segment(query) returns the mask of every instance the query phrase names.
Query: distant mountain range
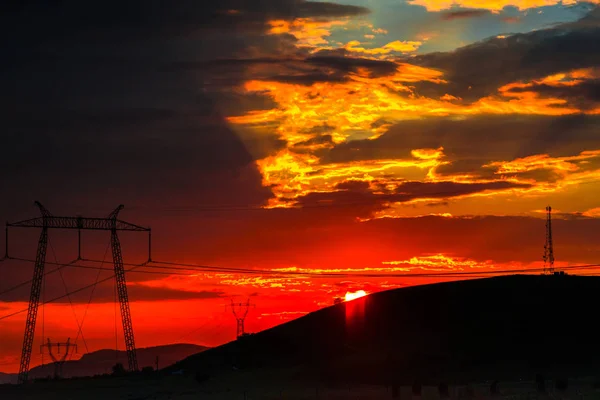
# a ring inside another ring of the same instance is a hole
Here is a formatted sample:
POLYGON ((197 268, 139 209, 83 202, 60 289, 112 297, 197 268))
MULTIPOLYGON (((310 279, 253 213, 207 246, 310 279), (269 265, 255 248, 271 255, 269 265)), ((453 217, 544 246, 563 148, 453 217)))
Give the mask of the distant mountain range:
MULTIPOLYGON (((104 349, 85 354, 78 360, 64 362, 63 371, 63 377, 65 378, 97 375, 107 373, 111 373, 113 366, 117 363, 122 363, 127 369, 127 357, 125 351, 117 351, 108 349, 104 349)), ((156 359, 158 356, 159 368, 164 368, 194 354, 197 354, 209 348, 191 344, 172 344, 166 345, 136 349, 138 364, 140 369, 147 366, 156 367, 156 359)), ((54 375, 54 364, 46 364, 32 368, 29 374, 29 378, 42 378, 54 375)), ((5 383, 16 383, 17 379, 17 374, 12 374, 0 373, 0 384, 5 383)))

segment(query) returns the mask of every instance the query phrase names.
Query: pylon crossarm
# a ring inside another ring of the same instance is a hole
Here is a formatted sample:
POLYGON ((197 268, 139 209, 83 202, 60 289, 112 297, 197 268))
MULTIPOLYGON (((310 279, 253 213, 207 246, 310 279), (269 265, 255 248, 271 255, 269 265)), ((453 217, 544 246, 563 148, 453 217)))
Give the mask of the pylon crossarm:
POLYGON ((8 227, 35 228, 41 228, 45 226, 51 229, 71 229, 94 230, 110 230, 115 229, 119 231, 150 231, 150 229, 121 220, 116 220, 108 218, 63 217, 59 216, 50 216, 48 217, 41 217, 10 223, 6 223, 8 227))

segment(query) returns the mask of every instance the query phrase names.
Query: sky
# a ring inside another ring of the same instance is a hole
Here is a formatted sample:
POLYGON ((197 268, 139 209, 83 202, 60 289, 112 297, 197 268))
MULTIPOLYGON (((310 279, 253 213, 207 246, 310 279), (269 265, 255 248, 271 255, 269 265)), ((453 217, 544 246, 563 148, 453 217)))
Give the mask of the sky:
MULTIPOLYGON (((600 21, 599 1, 555 0, 342 0, 327 2, 297 0, 223 1, 94 1, 54 1, 25 1, 5 6, 0 18, 3 61, 0 65, 0 220, 16 221, 40 215, 32 203, 37 199, 56 215, 106 216, 119 204, 126 205, 119 218, 152 228, 152 259, 156 261, 222 267, 230 270, 140 267, 126 275, 137 347, 183 342, 214 346, 235 338, 235 320, 228 304, 252 299, 246 329, 254 333, 329 305, 347 292, 376 291, 457 278, 449 277, 402 277, 397 274, 495 271, 543 267, 546 205, 552 205, 556 267, 600 263, 600 21), (343 276, 318 276, 331 271, 343 276)), ((110 270, 112 261, 107 232, 84 232, 82 244, 83 257, 104 263, 82 262, 46 275, 42 302, 86 286, 91 287, 40 307, 34 349, 47 337, 55 341, 77 340, 79 354, 103 348, 124 348, 110 270)), ((32 262, 36 251, 38 230, 14 229, 10 231, 10 259, 0 261, 0 371, 17 371, 26 313, 1 318, 28 307, 29 285, 6 291, 32 277, 32 262)), ((76 259, 77 234, 52 230, 46 271, 76 259)), ((147 260, 147 237, 142 233, 121 233, 126 268, 147 260)), ((35 349, 31 366, 44 361, 35 349)))

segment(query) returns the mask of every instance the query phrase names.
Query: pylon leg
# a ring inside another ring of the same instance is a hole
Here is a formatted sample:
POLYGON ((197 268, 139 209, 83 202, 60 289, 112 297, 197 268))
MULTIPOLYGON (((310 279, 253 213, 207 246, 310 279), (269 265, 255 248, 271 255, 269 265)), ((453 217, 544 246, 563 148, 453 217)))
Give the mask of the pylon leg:
POLYGON ((37 252, 32 283, 28 310, 21 357, 18 379, 19 384, 27 381, 31 356, 34 338, 36 321, 43 279, 46 254, 48 239, 48 232, 47 227, 43 227, 40 235, 37 252))
POLYGON ((242 318, 238 319, 237 320, 237 338, 243 337, 245 332, 244 323, 244 319, 242 318))
POLYGON ((111 242, 113 257, 114 269, 121 314, 129 367, 129 371, 137 371, 138 367, 135 344, 131 317, 124 269, 120 242, 118 238, 116 230, 111 230, 111 242))

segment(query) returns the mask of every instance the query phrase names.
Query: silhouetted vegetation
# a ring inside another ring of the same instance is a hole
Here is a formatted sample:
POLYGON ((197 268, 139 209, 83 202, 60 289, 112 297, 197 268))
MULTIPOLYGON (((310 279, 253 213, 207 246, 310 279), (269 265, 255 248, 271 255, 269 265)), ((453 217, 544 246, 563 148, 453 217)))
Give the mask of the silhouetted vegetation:
POLYGON ((546 393, 545 378, 544 376, 540 374, 536 374, 535 380, 536 388, 539 393, 546 393))
POLYGON ((490 394, 493 395, 497 395, 499 394, 498 385, 499 384, 497 380, 496 380, 492 382, 490 386, 490 394))
POLYGON ((422 392, 422 386, 421 382, 417 380, 417 381, 414 382, 412 386, 412 394, 415 396, 421 396, 422 392))
POLYGON ((555 387, 557 391, 563 392, 567 390, 568 386, 568 379, 566 378, 557 378, 555 382, 555 387))
POLYGON ((210 381, 210 375, 198 372, 197 374, 196 372, 195 379, 196 381, 201 384, 207 382, 209 379, 210 381))
POLYGON ((395 382, 392 386, 392 397, 395 398, 399 398, 399 394, 400 390, 399 385, 396 383, 395 382))
POLYGON ((448 384, 443 382, 438 385, 438 390, 440 398, 448 398, 450 397, 448 384))
POLYGON ((124 376, 126 373, 126 371, 122 363, 116 363, 112 368, 112 375, 115 376, 124 376))
POLYGON ((475 396, 475 392, 472 386, 467 386, 465 389, 465 397, 468 399, 473 399, 475 396))

